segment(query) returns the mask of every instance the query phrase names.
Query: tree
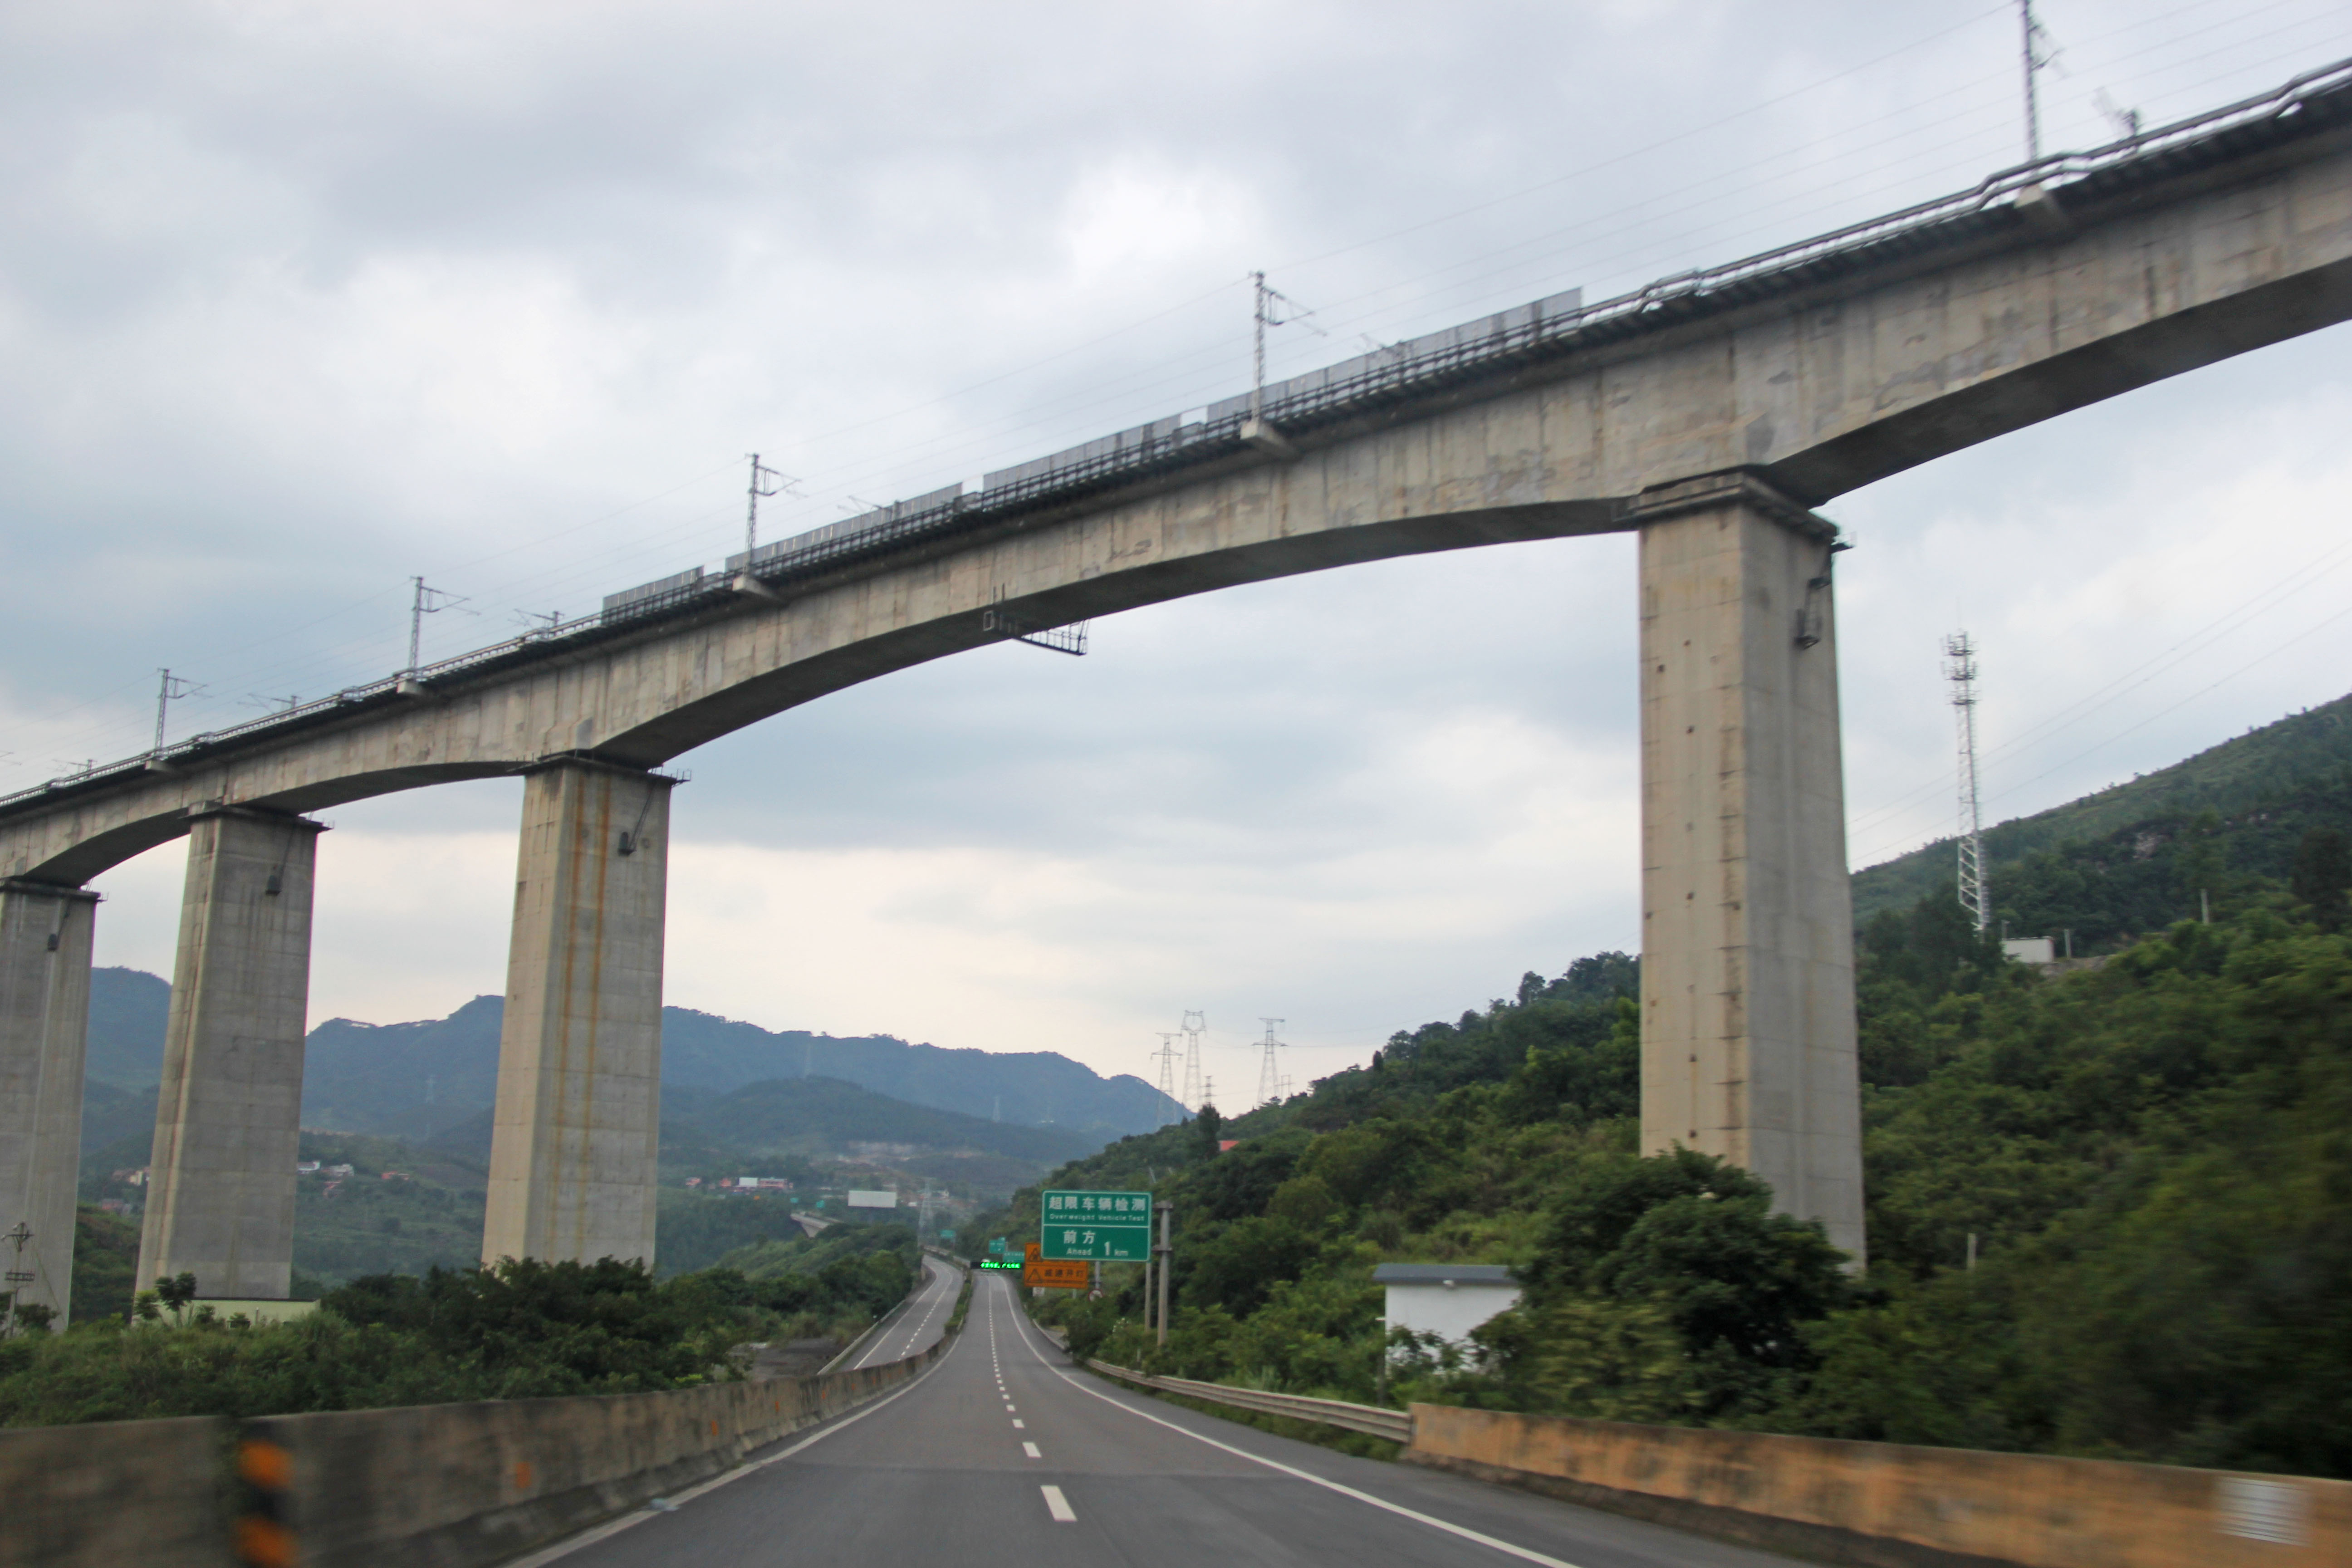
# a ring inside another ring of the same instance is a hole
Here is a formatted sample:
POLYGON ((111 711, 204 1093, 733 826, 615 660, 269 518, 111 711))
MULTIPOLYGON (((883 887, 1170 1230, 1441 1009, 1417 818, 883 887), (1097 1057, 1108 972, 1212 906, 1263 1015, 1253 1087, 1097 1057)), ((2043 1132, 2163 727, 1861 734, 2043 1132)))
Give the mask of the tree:
POLYGON ((155 1295, 162 1307, 171 1311, 175 1318, 183 1314, 186 1307, 194 1300, 197 1289, 197 1277, 191 1271, 184 1271, 176 1276, 158 1279, 155 1286, 155 1295))
POLYGON ((2209 808, 2200 814, 2184 834, 2173 860, 2180 895, 2193 910, 2200 894, 2218 889, 2227 865, 2221 822, 2217 813, 2209 808))
POLYGON ((2347 911, 2347 889, 2352 888, 2352 854, 2342 833, 2333 828, 2315 827, 2305 832, 2296 850, 2291 874, 2291 889, 2294 897, 2310 907, 2322 929, 2332 931, 2343 928, 2347 911))
POLYGON ((1219 1152, 1223 1122, 1222 1115, 1213 1104, 1202 1104, 1193 1122, 1196 1156, 1203 1161, 1213 1158, 1219 1152))

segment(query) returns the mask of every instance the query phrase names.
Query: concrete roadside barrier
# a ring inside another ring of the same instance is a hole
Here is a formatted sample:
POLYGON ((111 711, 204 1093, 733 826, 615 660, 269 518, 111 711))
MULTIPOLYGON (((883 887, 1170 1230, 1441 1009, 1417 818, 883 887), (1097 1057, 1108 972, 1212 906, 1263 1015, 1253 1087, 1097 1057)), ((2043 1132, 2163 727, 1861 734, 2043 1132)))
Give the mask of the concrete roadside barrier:
POLYGON ((2130 1463, 1602 1422, 1414 1405, 1412 1443, 1400 1458, 1725 1539, 1857 1568, 2336 1568, 2352 1561, 2352 1482, 2130 1463))
POLYGON ((8 1519, 0 1531, 0 1566, 137 1564, 143 1568, 228 1568, 235 1562, 220 1510, 226 1425, 205 1417, 0 1430, 0 1493, 8 1519))
POLYGON ((634 1394, 479 1402, 276 1416, 242 1424, 204 1417, 0 1430, 0 1488, 11 1522, 0 1534, 0 1568, 477 1568, 517 1555, 734 1468, 762 1447, 885 1395, 933 1365, 954 1343, 950 1335, 915 1357, 853 1371, 634 1394))

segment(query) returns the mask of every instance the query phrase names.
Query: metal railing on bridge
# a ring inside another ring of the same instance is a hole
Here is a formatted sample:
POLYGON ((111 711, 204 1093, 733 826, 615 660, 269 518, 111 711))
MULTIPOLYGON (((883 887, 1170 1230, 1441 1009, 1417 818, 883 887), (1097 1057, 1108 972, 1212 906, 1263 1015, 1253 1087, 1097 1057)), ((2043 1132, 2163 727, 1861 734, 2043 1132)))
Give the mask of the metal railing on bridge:
MULTIPOLYGON (((1970 188, 1717 266, 1682 271, 1590 306, 1573 290, 1360 356, 1265 388, 1262 417, 1287 436, 1316 430, 1494 377, 1960 237, 1958 231, 2034 191, 2095 198, 2257 150, 2264 135, 2300 134, 2352 119, 2352 58, 2299 75, 2273 89, 2084 152, 2062 153, 1997 172, 1970 188)), ((667 618, 697 614, 737 600, 736 578, 745 571, 766 590, 1171 473, 1242 457, 1251 399, 1245 394, 988 475, 979 490, 955 485, 779 541, 714 572, 697 566, 609 596, 598 611, 445 659, 344 688, 330 696, 0 796, 0 810, 202 758, 254 739, 288 734, 402 700, 458 677, 486 675, 568 654, 667 618)))

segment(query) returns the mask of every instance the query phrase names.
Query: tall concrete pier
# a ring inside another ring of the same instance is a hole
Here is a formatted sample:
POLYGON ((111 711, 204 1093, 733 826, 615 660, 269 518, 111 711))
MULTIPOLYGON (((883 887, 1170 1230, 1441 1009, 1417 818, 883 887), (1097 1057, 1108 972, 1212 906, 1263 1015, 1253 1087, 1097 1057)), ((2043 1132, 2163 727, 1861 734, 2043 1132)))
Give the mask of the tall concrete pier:
POLYGON ((187 874, 165 1045, 137 1285, 193 1271, 200 1298, 283 1300, 289 1295, 311 933, 315 847, 323 825, 288 814, 225 806, 196 814, 190 826, 187 874))
POLYGON ((1851 900, 1846 862, 1831 557, 1836 530, 1752 477, 1730 473, 1656 487, 1639 500, 1643 914, 1642 1142, 1647 1153, 1680 1145, 1719 1156, 1769 1181, 1781 1210, 1822 1221, 1834 1244, 1862 1259, 1864 1231, 1851 900))
POLYGON ((69 1314, 95 894, 83 889, 12 879, 0 882, 0 1229, 16 1234, 0 1240, 0 1263, 15 1304, 49 1306, 62 1329, 69 1314))
POLYGON ((647 772, 567 758, 527 774, 482 1258, 527 1258, 546 1260, 653 1259, 668 800, 675 781, 647 772))
MULTIPOLYGON (((528 780, 484 1257, 651 1257, 668 782, 646 770, 832 692, 1022 635, 1232 586, 1397 556, 1633 530, 1642 532, 1643 1138, 1716 1152, 1769 1180, 1781 1204, 1859 1256, 1862 1212, 1829 527, 1804 509, 1939 457, 2229 356, 2352 319, 2352 65, 2103 148, 2011 169, 1942 199, 1594 301, 1559 293, 782 539, 713 566, 686 560, 575 619, 0 798, 0 879, 68 890, 198 826, 146 1275, 194 1265, 207 1289, 236 1289, 264 1232, 281 1258, 294 1136, 310 862, 302 852, 302 931, 215 932, 239 883, 222 802, 264 824, 401 790, 517 775, 528 780)), ((0 933, 0 1142, 2 1156, 79 1073, 79 1037, 27 936, 0 933)))

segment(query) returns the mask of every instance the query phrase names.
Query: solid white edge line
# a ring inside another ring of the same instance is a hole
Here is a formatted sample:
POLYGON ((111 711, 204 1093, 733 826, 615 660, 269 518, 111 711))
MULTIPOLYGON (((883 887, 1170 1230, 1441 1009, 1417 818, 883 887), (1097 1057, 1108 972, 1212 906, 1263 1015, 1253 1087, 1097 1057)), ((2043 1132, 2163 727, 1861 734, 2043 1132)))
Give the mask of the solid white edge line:
POLYGON ((1051 1517, 1055 1522, 1076 1522, 1076 1515, 1059 1487, 1052 1485, 1042 1485, 1041 1490, 1051 1517))
POLYGON ((1047 1362, 1029 1338, 1024 1326, 1018 1329, 1024 1345, 1046 1370, 1068 1384, 1130 1414, 1228 1453, 1373 1507, 1545 1568, 1577 1568, 1574 1564, 1434 1517, 1223 1442, 1129 1405, 1083 1383, 1047 1362))
MULTIPOLYGON (((925 1275, 927 1290, 931 1290, 933 1295, 932 1309, 936 1308, 938 1297, 934 1287, 940 1285, 950 1271, 943 1267, 935 1274, 932 1270, 931 1260, 927 1257, 920 1260, 920 1266, 925 1275)), ((882 1335, 862 1358, 853 1367, 844 1370, 859 1370, 869 1364, 873 1356, 887 1345, 887 1335, 882 1335)), ((918 1325, 916 1332, 928 1324, 929 1313, 927 1310, 923 1323, 918 1325)), ((912 1354, 911 1348, 914 1335, 910 1332, 907 1354, 912 1354)))
MULTIPOLYGON (((913 1391, 951 1356, 957 1345, 950 1345, 947 1353, 897 1391, 856 1410, 775 1454, 746 1463, 668 1498, 674 1505, 682 1505, 704 1494, 776 1464, 858 1422, 913 1391)), ((539 1568, 643 1522, 655 1515, 640 1504, 628 1513, 506 1564, 502 1568, 539 1568)))

